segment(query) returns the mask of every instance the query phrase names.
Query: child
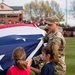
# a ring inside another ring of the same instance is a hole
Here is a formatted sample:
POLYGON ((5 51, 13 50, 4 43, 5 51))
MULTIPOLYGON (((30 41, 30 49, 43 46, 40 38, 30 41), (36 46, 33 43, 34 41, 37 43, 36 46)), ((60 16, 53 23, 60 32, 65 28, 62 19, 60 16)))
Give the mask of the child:
POLYGON ((30 75, 30 67, 29 67, 27 62, 25 62, 26 57, 26 53, 22 47, 18 47, 13 51, 12 56, 12 57, 15 63, 15 65, 9 68, 6 75, 30 75))
POLYGON ((33 67, 31 67, 31 70, 35 72, 35 73, 39 73, 41 75, 54 75, 54 67, 53 62, 57 63, 58 61, 57 57, 55 56, 54 52, 49 46, 45 46, 42 50, 42 59, 45 63, 41 70, 40 72, 40 70, 33 67))

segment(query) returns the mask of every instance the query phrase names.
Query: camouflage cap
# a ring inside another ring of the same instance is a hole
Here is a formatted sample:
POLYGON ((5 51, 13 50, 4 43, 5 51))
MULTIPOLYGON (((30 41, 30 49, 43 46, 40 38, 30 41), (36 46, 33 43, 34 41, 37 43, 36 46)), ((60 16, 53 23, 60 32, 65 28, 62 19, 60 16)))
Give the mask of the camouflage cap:
POLYGON ((56 16, 52 16, 47 18, 46 19, 46 23, 49 24, 54 23, 58 23, 59 22, 59 18, 56 16))

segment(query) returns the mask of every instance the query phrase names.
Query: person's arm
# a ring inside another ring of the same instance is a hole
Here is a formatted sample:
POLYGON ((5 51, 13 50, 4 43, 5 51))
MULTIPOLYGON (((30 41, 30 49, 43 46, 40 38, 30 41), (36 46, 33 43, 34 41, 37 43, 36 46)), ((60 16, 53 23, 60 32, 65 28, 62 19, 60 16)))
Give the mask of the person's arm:
POLYGON ((51 45, 53 46, 51 46, 54 54, 54 58, 53 62, 58 63, 58 54, 59 56, 58 50, 61 44, 61 42, 59 38, 55 38, 57 39, 54 39, 51 45))
POLYGON ((33 67, 30 67, 30 69, 34 72, 39 74, 39 73, 42 71, 33 67))
POLYGON ((27 63, 28 66, 31 66, 32 62, 32 59, 28 59, 24 62, 27 63))
POLYGON ((58 45, 57 44, 53 44, 52 47, 54 55, 54 57, 53 62, 58 63, 58 45))
POLYGON ((43 41, 44 43, 48 42, 48 38, 49 39, 47 35, 43 37, 43 41))
MULTIPOLYGON (((41 63, 42 61, 43 63, 41 56, 41 54, 32 58, 32 64, 37 65, 41 63)), ((33 65, 33 67, 34 67, 34 66, 33 65)))

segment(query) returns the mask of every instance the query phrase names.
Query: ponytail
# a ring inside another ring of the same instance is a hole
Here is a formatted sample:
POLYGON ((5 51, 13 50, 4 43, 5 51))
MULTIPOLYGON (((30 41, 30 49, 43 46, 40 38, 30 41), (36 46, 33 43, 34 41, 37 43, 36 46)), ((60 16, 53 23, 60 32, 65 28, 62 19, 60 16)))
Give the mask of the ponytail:
POLYGON ((23 60, 17 60, 15 63, 16 66, 20 69, 26 69, 27 67, 27 62, 26 62, 23 60))

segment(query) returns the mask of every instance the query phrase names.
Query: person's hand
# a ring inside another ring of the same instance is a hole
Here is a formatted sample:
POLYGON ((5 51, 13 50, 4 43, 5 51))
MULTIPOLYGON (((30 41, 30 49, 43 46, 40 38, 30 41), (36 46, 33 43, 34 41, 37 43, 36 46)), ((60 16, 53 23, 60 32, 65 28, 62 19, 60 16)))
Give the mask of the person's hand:
POLYGON ((29 59, 25 61, 28 63, 28 66, 31 66, 32 62, 32 59, 29 59))

